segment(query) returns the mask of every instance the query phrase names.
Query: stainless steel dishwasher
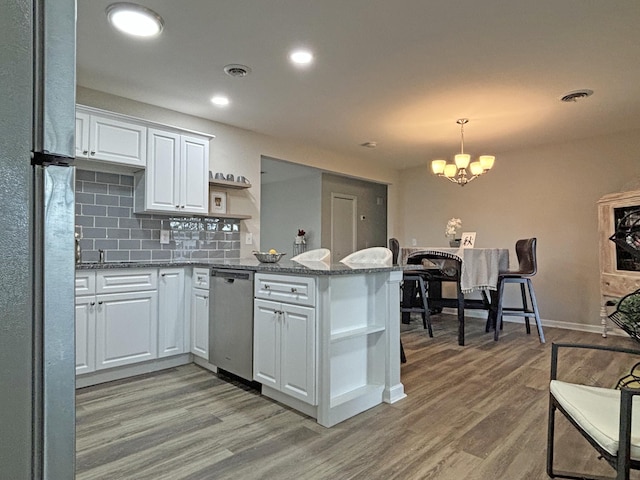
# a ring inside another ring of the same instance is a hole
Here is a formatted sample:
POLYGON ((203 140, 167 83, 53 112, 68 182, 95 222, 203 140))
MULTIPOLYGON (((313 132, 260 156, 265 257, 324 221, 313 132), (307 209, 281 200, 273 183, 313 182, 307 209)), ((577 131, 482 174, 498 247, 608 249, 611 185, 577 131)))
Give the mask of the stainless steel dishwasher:
POLYGON ((210 293, 209 340, 209 361, 218 368, 253 382, 253 317, 254 271, 213 268, 211 272, 210 293))

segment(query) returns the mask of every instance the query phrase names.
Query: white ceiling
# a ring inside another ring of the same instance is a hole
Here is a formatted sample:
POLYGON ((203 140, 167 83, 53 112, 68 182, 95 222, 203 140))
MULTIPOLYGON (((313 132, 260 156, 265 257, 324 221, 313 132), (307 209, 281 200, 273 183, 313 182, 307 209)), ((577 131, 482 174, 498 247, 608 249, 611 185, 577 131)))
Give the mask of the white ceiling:
POLYGON ((640 0, 535 0, 527 2, 505 0, 143 0, 138 2, 162 15, 166 26, 160 38, 140 41, 119 34, 107 24, 105 10, 111 0, 78 0, 77 79, 79 85, 274 136, 292 139, 403 168, 426 164, 435 157, 451 158, 459 149, 458 117, 471 119, 465 130, 465 151, 473 155, 497 153, 510 150, 634 129, 640 125, 640 0), (299 45, 314 50, 315 64, 303 71, 288 64, 287 53, 299 45), (592 88, 594 95, 577 103, 562 103, 558 99, 568 91, 592 88), (222 69, 233 62, 250 66, 253 74, 244 78, 231 78, 222 69), (230 97, 232 104, 223 109, 213 106, 208 99, 219 92, 230 97), (368 141, 377 141, 377 149, 367 149, 358 145, 368 141))

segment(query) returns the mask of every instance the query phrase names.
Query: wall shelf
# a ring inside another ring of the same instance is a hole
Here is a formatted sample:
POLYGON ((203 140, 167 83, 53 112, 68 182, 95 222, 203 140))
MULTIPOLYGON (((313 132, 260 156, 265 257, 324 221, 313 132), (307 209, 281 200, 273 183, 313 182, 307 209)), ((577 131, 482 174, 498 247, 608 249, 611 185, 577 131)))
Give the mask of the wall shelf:
POLYGON ((242 220, 251 219, 252 217, 251 215, 235 214, 229 214, 211 213, 207 214, 209 215, 205 215, 209 218, 218 218, 233 219, 237 219, 242 220))
POLYGON ((247 189, 253 186, 249 183, 242 183, 234 181, 220 180, 210 180, 208 185, 218 187, 234 189, 247 189))

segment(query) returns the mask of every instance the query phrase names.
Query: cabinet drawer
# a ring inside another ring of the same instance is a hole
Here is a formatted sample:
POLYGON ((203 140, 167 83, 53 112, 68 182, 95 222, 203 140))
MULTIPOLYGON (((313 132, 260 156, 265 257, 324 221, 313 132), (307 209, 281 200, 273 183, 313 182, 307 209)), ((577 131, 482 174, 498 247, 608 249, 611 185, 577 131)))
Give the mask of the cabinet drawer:
POLYGON ((114 293, 129 292, 149 290, 157 290, 157 269, 128 269, 126 270, 102 270, 97 273, 96 284, 96 293, 100 294, 105 293, 114 293))
POLYGON ((83 271, 81 272, 76 272, 75 277, 75 295, 91 295, 95 294, 95 271, 83 271))
POLYGON ((209 289, 209 280, 210 270, 206 268, 193 268, 192 286, 195 288, 209 289))
POLYGON ((287 303, 309 306, 315 306, 315 282, 313 278, 307 277, 283 275, 263 274, 256 274, 254 286, 255 290, 255 298, 259 298, 287 303))

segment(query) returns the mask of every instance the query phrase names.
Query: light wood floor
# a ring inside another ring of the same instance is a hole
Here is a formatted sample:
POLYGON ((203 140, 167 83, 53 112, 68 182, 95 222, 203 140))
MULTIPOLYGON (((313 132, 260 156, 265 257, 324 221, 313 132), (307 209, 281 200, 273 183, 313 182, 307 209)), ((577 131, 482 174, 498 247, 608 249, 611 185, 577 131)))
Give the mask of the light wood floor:
MULTIPOLYGON (((194 364, 77 391, 77 479, 195 480, 202 479, 420 479, 458 480, 463 479, 546 479, 545 466, 550 342, 574 342, 639 346, 632 340, 620 337, 602 338, 598 335, 546 328, 547 344, 541 346, 535 332, 526 336, 523 325, 506 323, 499 342, 494 342, 481 321, 469 321, 466 347, 457 346, 455 319, 446 315, 433 316, 435 338, 429 338, 418 320, 402 327, 402 338, 409 363, 402 366, 402 379, 408 397, 392 405, 383 404, 327 430, 315 421, 276 403, 239 384, 226 382, 194 364)), ((557 465, 562 469, 589 469, 595 473, 610 474, 609 466, 595 458, 593 449, 562 420, 557 420, 557 465)), ((609 386, 631 365, 607 355, 596 357, 582 353, 561 359, 561 375, 570 379, 581 377, 609 386)))

